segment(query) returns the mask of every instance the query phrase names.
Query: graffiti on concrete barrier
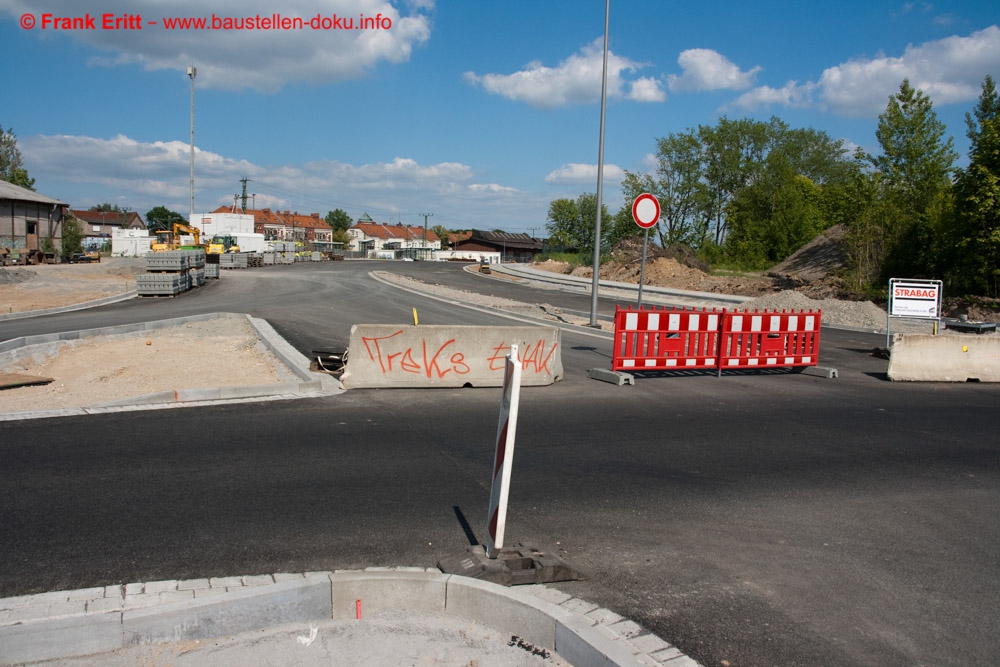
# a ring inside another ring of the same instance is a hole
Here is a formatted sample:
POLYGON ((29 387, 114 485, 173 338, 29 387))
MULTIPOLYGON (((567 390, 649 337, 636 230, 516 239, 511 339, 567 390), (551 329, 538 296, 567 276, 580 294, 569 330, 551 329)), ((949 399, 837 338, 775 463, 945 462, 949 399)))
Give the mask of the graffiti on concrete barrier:
MULTIPOLYGON (((521 360, 523 370, 539 373, 552 373, 548 366, 557 346, 552 346, 546 355, 545 350, 546 344, 544 340, 540 340, 534 345, 529 343, 524 346, 521 360)), ((510 350, 510 345, 502 341, 497 347, 493 348, 493 354, 487 359, 491 372, 504 369, 504 361, 510 350)))
POLYGON ((428 378, 442 378, 452 372, 461 375, 467 374, 471 370, 467 364, 463 353, 454 350, 448 357, 445 350, 455 344, 455 339, 450 339, 438 347, 436 351, 430 352, 426 341, 421 341, 420 351, 415 353, 414 347, 394 348, 389 341, 404 332, 401 330, 388 336, 378 337, 361 337, 369 358, 379 364, 383 374, 398 371, 424 375, 428 378))
MULTIPOLYGON (((429 379, 441 379, 449 374, 466 375, 472 371, 470 365, 481 360, 473 360, 461 348, 454 337, 439 345, 423 340, 411 345, 405 343, 407 337, 402 339, 403 345, 395 344, 394 339, 405 332, 401 329, 395 333, 384 336, 361 338, 369 360, 378 365, 383 375, 399 372, 421 375, 429 379)), ((549 366, 558 344, 547 347, 546 340, 539 340, 534 344, 528 343, 523 346, 522 367, 525 371, 539 373, 553 373, 549 366)), ((489 356, 482 360, 490 371, 503 371, 504 361, 510 349, 510 343, 501 342, 492 348, 489 356)))

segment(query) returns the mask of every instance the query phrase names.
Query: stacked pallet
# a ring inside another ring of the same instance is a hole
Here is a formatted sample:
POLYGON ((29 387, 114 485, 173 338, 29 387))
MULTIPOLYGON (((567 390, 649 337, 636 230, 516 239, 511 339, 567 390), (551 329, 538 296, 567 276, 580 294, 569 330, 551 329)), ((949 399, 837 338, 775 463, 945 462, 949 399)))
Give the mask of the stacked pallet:
POLYGON ((147 273, 136 275, 137 292, 139 296, 175 296, 193 287, 198 287, 204 284, 205 276, 205 252, 202 248, 195 250, 177 250, 147 253, 145 256, 147 273))

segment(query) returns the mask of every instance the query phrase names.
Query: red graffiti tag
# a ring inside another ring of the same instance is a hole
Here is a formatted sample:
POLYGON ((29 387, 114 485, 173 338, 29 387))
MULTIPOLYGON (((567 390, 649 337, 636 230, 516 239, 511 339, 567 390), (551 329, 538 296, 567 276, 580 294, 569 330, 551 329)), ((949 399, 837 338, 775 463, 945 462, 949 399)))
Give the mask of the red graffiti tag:
MULTIPOLYGON (((526 343, 521 359, 522 370, 532 370, 536 373, 553 373, 547 366, 557 347, 556 343, 545 355, 545 341, 541 339, 533 346, 526 343)), ((492 355, 487 360, 490 371, 503 370, 506 356, 509 352, 511 346, 502 341, 493 351, 492 355)))
POLYGON ((455 343, 455 339, 451 339, 444 343, 432 354, 428 354, 428 345, 426 341, 421 341, 420 351, 415 359, 413 346, 398 351, 384 343, 404 332, 401 330, 388 336, 376 337, 362 337, 362 341, 370 359, 378 362, 383 374, 390 373, 396 370, 409 373, 425 375, 428 379, 440 379, 453 372, 459 375, 466 375, 472 370, 465 362, 465 355, 460 352, 454 352, 445 361, 442 357, 445 349, 455 343))

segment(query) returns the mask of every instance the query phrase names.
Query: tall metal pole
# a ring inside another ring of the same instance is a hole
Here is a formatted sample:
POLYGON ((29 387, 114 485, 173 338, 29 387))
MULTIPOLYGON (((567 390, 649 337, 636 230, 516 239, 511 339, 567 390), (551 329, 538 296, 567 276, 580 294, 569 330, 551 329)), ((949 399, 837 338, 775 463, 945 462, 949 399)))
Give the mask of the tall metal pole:
POLYGON ((608 60, 608 44, 610 0, 606 0, 606 8, 604 40, 601 105, 597 192, 597 207, 595 229, 591 310, 589 326, 598 327, 597 314, 600 259, 601 245, 601 226, 604 150, 606 97, 608 60))
POLYGON ((191 83, 190 108, 190 194, 189 225, 194 214, 194 112, 194 83, 197 72, 196 67, 188 66, 188 73, 191 83))

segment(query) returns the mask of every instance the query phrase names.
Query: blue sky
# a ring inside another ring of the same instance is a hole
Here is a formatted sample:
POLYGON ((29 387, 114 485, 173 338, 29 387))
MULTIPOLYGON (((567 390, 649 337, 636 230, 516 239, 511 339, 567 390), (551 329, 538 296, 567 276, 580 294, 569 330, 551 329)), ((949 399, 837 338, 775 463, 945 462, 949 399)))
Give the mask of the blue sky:
MULTIPOLYGON (((431 213, 428 224, 542 234, 550 201, 596 191, 604 4, 601 0, 484 1, 380 0, 0 0, 0 62, 4 63, 0 125, 14 131, 36 190, 82 209, 105 200, 143 213, 159 204, 185 214, 189 207, 190 84, 187 66, 199 68, 195 84, 195 210, 199 212, 230 204, 246 176, 257 207, 308 213, 344 208, 355 220, 367 211, 375 220, 418 225, 431 213), (166 30, 166 17, 270 17, 278 12, 284 17, 380 17, 381 30, 166 30), (95 17, 95 30, 55 30, 42 16, 83 17, 95 17), (141 18, 142 29, 101 29, 102 14, 141 18), (36 21, 32 30, 21 27, 27 13, 36 21)), ((891 1, 819 3, 611 1, 609 91, 606 121, 604 199, 613 213, 622 203, 619 183, 624 172, 649 170, 656 138, 729 118, 778 116, 794 127, 811 127, 874 152, 877 117, 904 77, 928 94, 963 156, 966 150, 964 114, 972 109, 986 73, 1000 79, 1000 8, 991 2, 958 0, 943 4, 891 1)))

